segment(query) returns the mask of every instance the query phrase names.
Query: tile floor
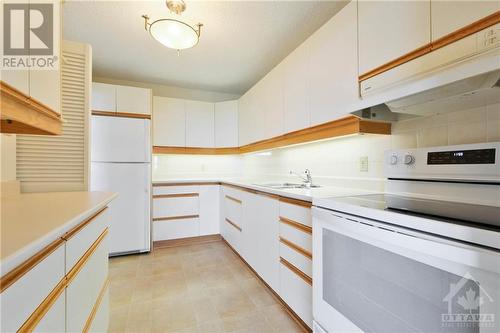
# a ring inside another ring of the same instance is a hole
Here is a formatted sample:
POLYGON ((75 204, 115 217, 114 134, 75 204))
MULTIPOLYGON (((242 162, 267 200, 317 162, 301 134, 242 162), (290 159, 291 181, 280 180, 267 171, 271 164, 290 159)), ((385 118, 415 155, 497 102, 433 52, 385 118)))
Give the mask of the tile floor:
POLYGON ((110 332, 250 332, 254 333, 281 332, 302 332, 301 328, 289 315, 284 308, 270 293, 266 288, 223 241, 211 243, 184 246, 156 250, 151 254, 126 256, 110 259, 110 332))

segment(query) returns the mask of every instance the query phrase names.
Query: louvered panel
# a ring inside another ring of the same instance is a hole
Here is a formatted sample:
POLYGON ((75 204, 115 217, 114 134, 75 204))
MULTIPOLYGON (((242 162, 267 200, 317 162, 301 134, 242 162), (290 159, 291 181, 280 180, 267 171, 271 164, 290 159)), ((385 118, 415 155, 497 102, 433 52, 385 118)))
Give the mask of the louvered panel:
POLYGON ((21 183, 24 191, 87 190, 88 154, 87 140, 89 112, 88 107, 90 98, 88 89, 90 81, 89 51, 87 47, 77 43, 65 42, 63 46, 61 70, 61 108, 63 121, 62 136, 17 136, 17 176, 21 183), (82 51, 81 55, 76 51, 82 51))

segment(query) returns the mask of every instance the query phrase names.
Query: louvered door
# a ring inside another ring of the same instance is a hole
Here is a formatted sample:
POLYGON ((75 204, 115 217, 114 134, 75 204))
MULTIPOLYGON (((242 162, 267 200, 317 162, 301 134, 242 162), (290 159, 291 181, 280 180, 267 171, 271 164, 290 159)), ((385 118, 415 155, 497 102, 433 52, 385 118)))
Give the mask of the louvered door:
POLYGON ((17 177, 21 182, 22 191, 27 192, 52 191, 69 191, 88 190, 89 156, 88 142, 89 138, 89 127, 91 76, 91 50, 88 45, 74 42, 64 41, 62 53, 61 71, 62 111, 63 125, 62 136, 17 135, 17 177))

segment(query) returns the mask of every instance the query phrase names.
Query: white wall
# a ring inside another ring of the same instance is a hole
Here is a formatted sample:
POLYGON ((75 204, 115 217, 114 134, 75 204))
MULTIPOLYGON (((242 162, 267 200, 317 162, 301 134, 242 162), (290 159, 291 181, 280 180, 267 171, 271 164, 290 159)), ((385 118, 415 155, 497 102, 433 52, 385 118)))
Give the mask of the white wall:
POLYGON ((269 152, 254 153, 236 156, 199 156, 169 155, 157 156, 157 163, 153 170, 155 178, 179 176, 193 172, 198 177, 227 173, 231 175, 254 179, 279 180, 277 179, 299 180, 294 176, 289 176, 289 170, 300 172, 307 168, 311 170, 314 179, 321 184, 337 185, 378 190, 383 190, 383 152, 388 149, 411 148, 445 145, 500 141, 500 104, 496 104, 469 110, 419 118, 394 123, 392 129, 393 134, 389 136, 377 135, 360 135, 306 144, 273 150, 269 152), (360 157, 368 156, 368 172, 360 171, 360 157))
POLYGON ((192 89, 148 83, 123 80, 119 80, 111 78, 99 77, 93 77, 93 81, 98 82, 112 84, 131 86, 153 89, 153 96, 158 96, 194 100, 212 102, 218 102, 238 99, 241 95, 220 92, 192 89))
POLYGON ((1 167, 0 172, 0 181, 9 181, 16 180, 16 136, 11 134, 0 134, 0 145, 1 149, 0 153, 0 163, 1 167))

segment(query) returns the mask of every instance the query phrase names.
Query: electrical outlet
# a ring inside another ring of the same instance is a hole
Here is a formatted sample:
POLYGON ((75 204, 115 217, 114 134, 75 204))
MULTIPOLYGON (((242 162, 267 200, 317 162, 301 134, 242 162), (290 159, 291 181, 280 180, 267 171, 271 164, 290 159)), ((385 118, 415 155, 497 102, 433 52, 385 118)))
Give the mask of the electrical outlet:
POLYGON ((360 162, 359 164, 361 173, 362 172, 368 172, 368 156, 364 156, 360 157, 360 162))

